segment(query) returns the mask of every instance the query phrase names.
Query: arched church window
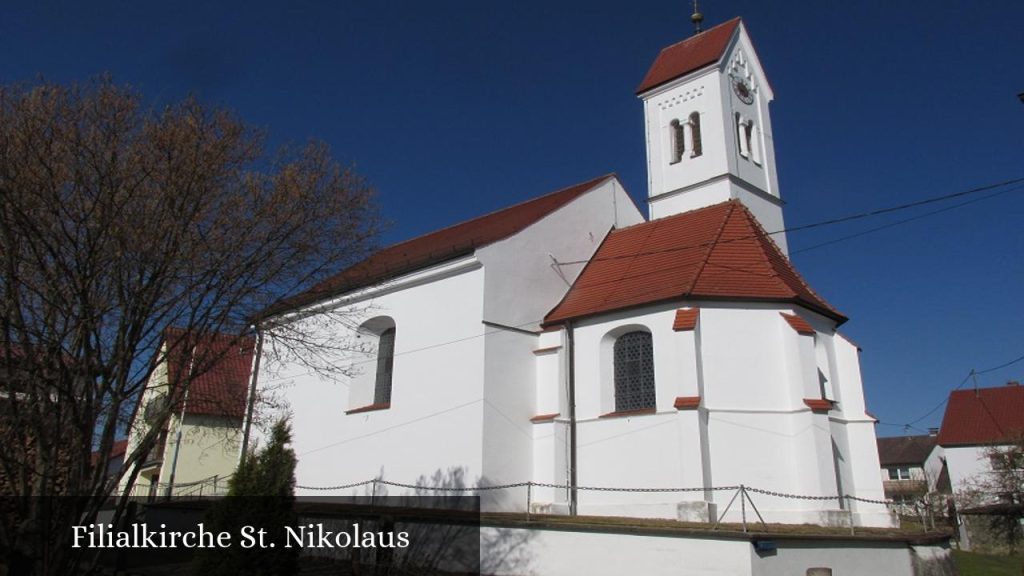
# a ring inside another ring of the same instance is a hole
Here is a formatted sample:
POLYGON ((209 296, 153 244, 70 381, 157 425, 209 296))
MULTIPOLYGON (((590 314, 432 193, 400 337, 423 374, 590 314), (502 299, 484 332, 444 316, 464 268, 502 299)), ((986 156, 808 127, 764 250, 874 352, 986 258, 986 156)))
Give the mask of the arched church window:
POLYGON ((377 355, 377 366, 374 390, 374 404, 391 404, 392 378, 394 358, 394 347, 396 330, 392 327, 381 333, 378 340, 377 355))
POLYGON ((700 114, 695 111, 690 114, 689 119, 689 123, 691 134, 691 158, 702 156, 702 146, 700 120, 700 114))
POLYGON ((736 120, 737 137, 737 141, 740 155, 745 158, 749 158, 750 154, 750 144, 749 125, 744 120, 740 114, 736 112, 735 116, 736 120))
POLYGON ((679 163, 682 159, 683 154, 685 150, 685 140, 684 127, 677 118, 670 122, 671 138, 671 151, 670 164, 674 164, 679 163))
POLYGON ((613 352, 614 364, 615 411, 619 412, 652 408, 656 408, 652 338, 649 332, 635 331, 624 334, 616 339, 613 352))
POLYGON ((756 128, 752 120, 747 123, 747 136, 748 142, 747 146, 750 151, 750 158, 755 164, 760 165, 761 163, 761 156, 759 142, 756 132, 756 128))

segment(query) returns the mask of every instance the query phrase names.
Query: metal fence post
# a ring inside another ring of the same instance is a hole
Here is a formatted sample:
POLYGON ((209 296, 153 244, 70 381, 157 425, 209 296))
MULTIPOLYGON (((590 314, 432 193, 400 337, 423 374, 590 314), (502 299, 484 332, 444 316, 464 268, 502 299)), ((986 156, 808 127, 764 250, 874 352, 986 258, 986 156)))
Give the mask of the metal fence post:
POLYGON ((852 505, 852 503, 849 495, 845 496, 849 520, 850 534, 853 535, 855 534, 855 526, 852 505))
POLYGON ((532 493, 532 480, 527 483, 527 499, 526 516, 528 522, 531 517, 532 493))
POLYGON ((745 486, 741 484, 740 487, 741 513, 741 517, 743 529, 744 532, 747 532, 746 511, 746 502, 747 496, 745 486))
POLYGON ((377 483, 377 479, 375 477, 371 482, 370 506, 373 507, 375 502, 376 487, 377 483))

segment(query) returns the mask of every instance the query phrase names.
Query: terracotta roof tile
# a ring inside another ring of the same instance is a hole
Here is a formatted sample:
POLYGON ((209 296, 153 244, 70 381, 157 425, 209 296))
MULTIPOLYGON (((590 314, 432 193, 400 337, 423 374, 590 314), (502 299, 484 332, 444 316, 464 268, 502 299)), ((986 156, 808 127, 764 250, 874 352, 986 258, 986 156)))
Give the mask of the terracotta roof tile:
POLYGON ((805 398, 803 401, 805 405, 809 407, 814 412, 826 412, 832 409, 834 404, 831 400, 816 398, 805 398))
POLYGON ((741 20, 738 17, 663 49, 653 63, 637 90, 639 94, 716 62, 721 58, 741 20))
POLYGON ((248 337, 242 338, 221 334, 207 336, 193 346, 173 344, 185 336, 180 330, 170 329, 167 336, 170 351, 167 356, 169 382, 181 382, 191 362, 187 355, 192 351, 198 376, 194 378, 189 387, 185 408, 185 414, 223 416, 240 419, 244 417, 254 353, 255 341, 248 337))
POLYGON ((544 324, 549 325, 569 319, 652 303, 682 299, 699 300, 748 300, 796 303, 842 323, 847 319, 827 303, 808 286, 753 216, 740 202, 735 200, 613 231, 603 242, 561 302, 547 316, 544 324))
POLYGON ((302 294, 266 310, 261 316, 266 317, 328 298, 335 295, 370 285, 407 273, 472 253, 476 249, 512 236, 615 176, 608 174, 507 208, 396 244, 378 251, 359 263, 321 282, 302 294))
POLYGON ((685 331, 694 330, 699 318, 699 308, 691 308, 687 309, 681 309, 677 310, 673 326, 673 330, 678 331, 685 331))
POLYGON ((936 437, 921 434, 918 436, 906 436, 877 438, 880 466, 904 465, 909 464, 923 465, 925 461, 936 445, 936 437))
POLYGON ((700 406, 701 396, 689 396, 685 397, 681 396, 675 399, 673 406, 678 410, 697 408, 700 406))
POLYGON ((816 332, 812 326, 805 320, 799 316, 780 312, 780 314, 786 321, 798 334, 807 335, 815 335, 816 332))
POLYGON ((1009 385, 1000 387, 953 391, 950 395, 938 437, 938 443, 943 446, 995 444, 1012 440, 1015 436, 1024 433, 1024 386, 1016 385, 1009 385))

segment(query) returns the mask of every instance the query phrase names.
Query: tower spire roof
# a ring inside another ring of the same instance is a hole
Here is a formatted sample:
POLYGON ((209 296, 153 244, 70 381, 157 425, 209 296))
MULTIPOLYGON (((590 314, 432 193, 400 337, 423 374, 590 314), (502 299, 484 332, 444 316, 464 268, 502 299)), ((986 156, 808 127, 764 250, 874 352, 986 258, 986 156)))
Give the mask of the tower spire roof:
POLYGON ((741 19, 737 17, 663 49, 655 60, 636 92, 639 94, 716 62, 721 58, 740 23, 741 19))

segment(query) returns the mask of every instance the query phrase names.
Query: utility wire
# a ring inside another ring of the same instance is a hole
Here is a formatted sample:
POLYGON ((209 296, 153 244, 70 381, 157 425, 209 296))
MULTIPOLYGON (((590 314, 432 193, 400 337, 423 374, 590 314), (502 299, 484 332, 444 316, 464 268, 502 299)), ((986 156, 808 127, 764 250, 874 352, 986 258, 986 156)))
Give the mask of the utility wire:
MULTIPOLYGON (((999 365, 981 370, 971 370, 957 386, 950 390, 950 393, 961 389, 969 380, 978 375, 990 373, 1024 361, 1024 354, 1014 359, 999 365)), ((946 397, 932 408, 917 418, 902 424, 885 422, 878 423, 889 426, 895 426, 907 428, 916 428, 914 425, 930 416, 945 405, 948 401, 949 393, 946 397)))
MULTIPOLYGON (((977 187, 967 190, 925 199, 918 201, 784 229, 770 234, 810 229, 885 214, 1014 185, 1024 183, 1024 178, 1018 178, 977 187)), ((1010 192, 1021 190, 1024 186, 1017 186, 1012 188, 919 215, 794 251, 792 254, 808 251, 854 238, 982 201, 1010 192)), ((662 252, 679 251, 717 245, 757 237, 753 235, 745 237, 727 240, 718 239, 714 241, 656 251, 652 251, 620 256, 557 263, 556 266, 582 264, 593 261, 608 260, 662 252)), ((479 334, 396 353, 395 357, 463 342, 502 331, 502 329, 483 332, 479 334)), ((300 376, 311 374, 316 370, 311 370, 306 372, 293 374, 286 377, 271 379, 264 382, 269 383, 288 381, 300 376)), ((514 328, 524 328, 541 324, 544 319, 539 319, 514 326, 514 328)), ((370 359, 350 362, 353 366, 377 361, 374 357, 370 359)), ((942 403, 923 417, 914 421, 919 421, 941 407, 942 403)), ((605 282, 610 283, 620 281, 627 278, 623 277, 605 282)), ((907 424, 881 423, 885 425, 907 426, 907 424)), ((648 274, 641 274, 628 277, 634 278, 648 274)), ((1024 360, 1023 356, 1011 363, 1024 360)), ((987 371, 1002 368, 997 366, 987 371)), ((664 272, 664 267, 656 272, 664 272)))
MULTIPOLYGON (((976 187, 963 191, 927 198, 922 200, 820 221, 786 228, 771 232, 765 232, 770 236, 784 233, 800 231, 863 219, 896 212, 1005 187, 1024 183, 1024 177, 976 187)), ((620 259, 634 258, 638 256, 672 252, 709 247, 714 247, 718 245, 757 238, 760 234, 752 234, 727 240, 716 239, 712 241, 649 251, 631 253, 627 254, 582 260, 563 262, 559 265, 574 265, 597 261, 608 261, 620 259)), ((1024 189, 1024 185, 990 195, 977 201, 997 196, 1002 193, 1024 189)), ((907 220, 908 222, 931 214, 927 214, 907 220)), ((967 202, 950 208, 955 208, 974 202, 967 202)), ((933 213, 938 213, 946 210, 940 210, 933 213)))
POLYGON ((973 199, 950 206, 903 219, 856 233, 844 236, 831 240, 789 252, 791 255, 801 253, 873 233, 879 231, 952 210, 978 202, 990 199, 1012 191, 1024 189, 1024 185, 1004 190, 978 198, 973 199))

